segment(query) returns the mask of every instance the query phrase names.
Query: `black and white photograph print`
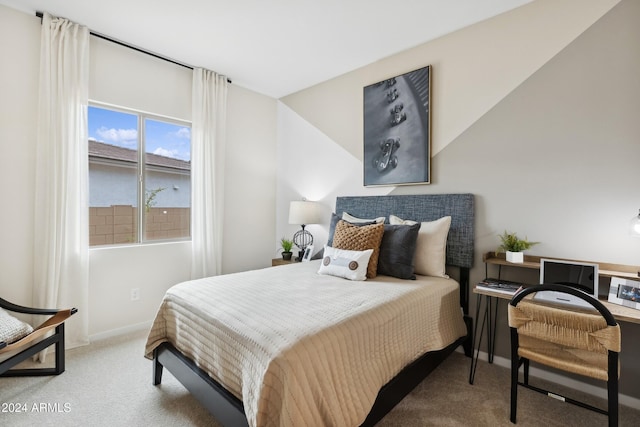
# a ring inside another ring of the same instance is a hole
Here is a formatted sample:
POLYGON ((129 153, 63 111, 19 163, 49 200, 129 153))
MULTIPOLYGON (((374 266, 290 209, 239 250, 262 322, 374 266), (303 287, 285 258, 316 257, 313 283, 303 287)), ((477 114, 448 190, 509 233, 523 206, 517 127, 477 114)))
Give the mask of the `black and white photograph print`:
POLYGON ((431 156, 430 117, 431 65, 364 87, 364 186, 423 184, 430 184, 430 160, 431 156))

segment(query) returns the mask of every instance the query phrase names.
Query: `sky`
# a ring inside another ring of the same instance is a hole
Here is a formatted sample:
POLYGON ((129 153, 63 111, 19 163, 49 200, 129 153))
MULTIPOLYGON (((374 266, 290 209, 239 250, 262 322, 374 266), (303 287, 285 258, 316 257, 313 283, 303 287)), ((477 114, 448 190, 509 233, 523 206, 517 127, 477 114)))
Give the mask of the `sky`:
MULTIPOLYGON (((89 105, 88 117, 89 139, 117 146, 133 149, 137 149, 138 128, 136 115, 122 112, 105 109, 89 105)), ((188 161, 190 160, 190 127, 155 120, 145 119, 145 152, 188 161)))

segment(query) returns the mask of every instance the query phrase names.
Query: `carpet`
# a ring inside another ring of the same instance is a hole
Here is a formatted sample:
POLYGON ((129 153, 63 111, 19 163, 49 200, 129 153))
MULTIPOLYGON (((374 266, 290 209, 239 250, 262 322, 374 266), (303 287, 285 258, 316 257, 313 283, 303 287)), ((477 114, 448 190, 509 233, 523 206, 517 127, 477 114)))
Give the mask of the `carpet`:
MULTIPOLYGON (((152 362, 143 357, 146 330, 95 342, 88 346, 67 350, 66 372, 59 376, 45 377, 0 378, 0 426, 54 426, 63 425, 99 427, 104 426, 220 426, 209 414, 169 372, 165 370, 162 385, 152 386, 152 362)), ((384 427, 469 426, 509 426, 509 369, 479 361, 474 386, 468 383, 470 360, 460 353, 454 353, 377 425, 384 427)), ((605 416, 520 388, 517 426, 606 426, 608 421, 605 416)), ((620 406, 620 426, 640 426, 640 410, 620 406)), ((571 397, 588 399, 592 403, 604 405, 604 401, 572 390, 571 397)))

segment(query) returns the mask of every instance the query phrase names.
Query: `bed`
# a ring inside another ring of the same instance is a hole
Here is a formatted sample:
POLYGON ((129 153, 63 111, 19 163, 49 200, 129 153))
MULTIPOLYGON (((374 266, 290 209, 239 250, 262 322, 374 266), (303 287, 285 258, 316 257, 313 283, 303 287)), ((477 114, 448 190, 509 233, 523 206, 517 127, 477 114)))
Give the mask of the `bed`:
POLYGON ((149 335, 144 355, 153 359, 153 383, 159 384, 165 367, 225 426, 316 425, 374 425, 456 348, 462 344, 467 355, 471 354, 471 321, 468 315, 469 271, 473 261, 473 235, 474 223, 473 196, 469 194, 339 197, 336 201, 336 213, 346 212, 360 218, 387 217, 391 214, 421 222, 451 216, 451 224, 446 239, 446 264, 458 268, 458 279, 417 275, 414 281, 380 275, 365 281, 351 281, 329 275, 316 274, 323 264, 321 260, 196 280, 175 285, 166 293, 149 335))

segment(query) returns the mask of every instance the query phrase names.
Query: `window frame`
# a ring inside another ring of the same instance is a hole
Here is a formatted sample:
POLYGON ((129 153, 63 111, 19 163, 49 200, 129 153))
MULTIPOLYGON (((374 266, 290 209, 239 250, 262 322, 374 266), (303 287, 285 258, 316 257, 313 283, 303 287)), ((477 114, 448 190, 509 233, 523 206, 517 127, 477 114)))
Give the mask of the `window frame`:
MULTIPOLYGON (((162 243, 191 241, 192 237, 192 224, 189 220, 189 235, 185 237, 176 237, 160 239, 145 239, 147 221, 146 208, 146 175, 147 171, 146 158, 146 131, 145 120, 149 119, 154 121, 163 122, 192 129, 192 122, 187 120, 177 118, 116 105, 98 101, 89 100, 88 106, 128 114, 135 115, 137 119, 137 154, 136 158, 137 164, 137 191, 136 202, 138 206, 137 213, 137 219, 138 223, 136 236, 136 241, 129 243, 114 243, 94 245, 89 246, 90 249, 98 248, 143 245, 162 243)), ((191 212, 192 206, 192 198, 189 194, 189 212, 191 212)), ((87 201, 87 210, 90 209, 90 194, 88 194, 87 201)), ((190 138, 189 142, 190 160, 191 163, 192 149, 190 138)), ((89 169, 90 161, 87 157, 88 173, 89 169)), ((189 169, 189 181, 191 181, 191 169, 189 169)), ((87 108, 87 128, 89 115, 87 108)))

